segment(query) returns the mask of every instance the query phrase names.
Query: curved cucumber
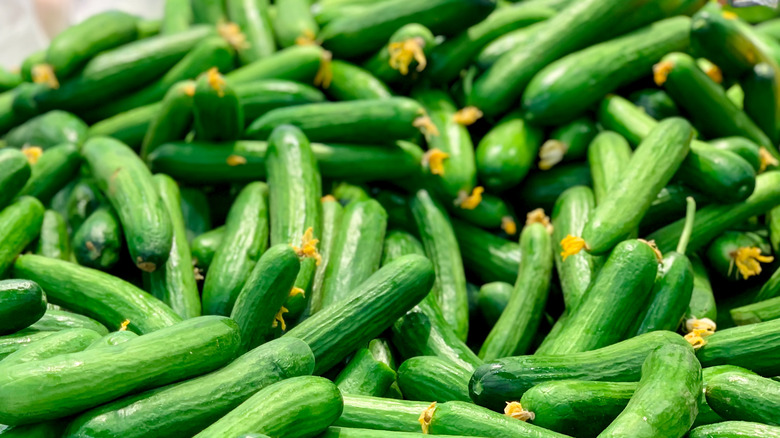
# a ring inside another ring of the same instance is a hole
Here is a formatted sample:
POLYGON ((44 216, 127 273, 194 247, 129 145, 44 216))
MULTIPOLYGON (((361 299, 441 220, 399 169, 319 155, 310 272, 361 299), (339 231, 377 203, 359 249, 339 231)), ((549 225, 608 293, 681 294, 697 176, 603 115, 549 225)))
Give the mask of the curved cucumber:
POLYGON ((0 280, 0 321, 0 334, 10 334, 26 328, 42 318, 46 311, 46 295, 39 285, 32 281, 11 279, 12 280, 0 280))
POLYGON ((0 279, 6 277, 14 260, 39 234, 41 229, 44 213, 43 205, 35 198, 25 196, 19 198, 0 212, 0 279))
POLYGON ((79 314, 61 310, 47 309, 45 314, 38 320, 30 326, 30 329, 41 331, 58 331, 71 328, 85 328, 96 332, 101 335, 108 335, 108 329, 100 323, 91 318, 79 314))
POLYGON ((54 334, 56 332, 48 331, 21 330, 9 335, 0 336, 0 360, 13 353, 14 352, 24 348, 32 343, 46 338, 54 334))
POLYGON ((118 345, 128 341, 139 336, 131 331, 123 331, 119 330, 121 331, 112 332, 102 337, 95 341, 86 348, 88 349, 101 348, 111 346, 118 345))
POLYGON ((72 247, 77 262, 84 266, 105 271, 111 269, 119 260, 122 247, 122 231, 120 223, 112 207, 108 205, 103 205, 90 214, 78 229, 73 237, 72 247))
POLYGON ((479 178, 488 190, 502 191, 513 187, 520 183, 532 168, 542 141, 542 131, 538 128, 531 126, 520 116, 519 112, 512 112, 500 120, 480 141, 476 150, 476 166, 479 178))
POLYGON ((0 209, 4 209, 25 185, 31 174, 31 169, 27 157, 21 151, 7 147, 0 149, 0 209))
POLYGON ((56 332, 50 336, 34 343, 7 356, 2 362, 3 367, 42 360, 62 354, 72 353, 82 351, 95 341, 102 337, 96 332, 88 329, 74 328, 56 332))
POLYGON ((780 408, 780 382, 771 379, 758 376, 752 373, 734 371, 717 375, 708 381, 705 392, 708 405, 717 413, 727 420, 751 421, 780 427, 780 422, 776 414, 780 408))

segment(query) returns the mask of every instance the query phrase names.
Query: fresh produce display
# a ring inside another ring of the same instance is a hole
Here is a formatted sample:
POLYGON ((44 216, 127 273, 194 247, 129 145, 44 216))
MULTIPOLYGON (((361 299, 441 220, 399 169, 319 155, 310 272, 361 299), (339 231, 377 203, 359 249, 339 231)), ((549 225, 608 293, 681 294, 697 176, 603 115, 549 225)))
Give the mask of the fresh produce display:
POLYGON ((418 436, 469 438, 780 438, 780 10, 736 0, 163 0, 161 21, 111 9, 66 28, 16 69, 0 69, 0 438, 410 438, 418 436))

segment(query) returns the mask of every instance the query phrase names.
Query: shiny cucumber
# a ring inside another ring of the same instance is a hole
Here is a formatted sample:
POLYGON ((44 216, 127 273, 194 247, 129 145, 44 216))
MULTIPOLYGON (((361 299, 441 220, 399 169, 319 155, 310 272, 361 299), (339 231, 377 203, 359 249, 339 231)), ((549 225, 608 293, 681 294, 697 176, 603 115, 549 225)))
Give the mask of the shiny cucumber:
POLYGON ((171 87, 162 99, 159 110, 155 116, 151 119, 142 143, 139 155, 144 159, 160 145, 166 142, 179 140, 187 136, 192 128, 194 103, 195 85, 194 81, 183 81, 171 87))
POLYGON ((0 314, 2 318, 0 326, 0 334, 10 334, 26 328, 30 326, 42 318, 46 311, 46 294, 38 284, 32 281, 26 280, 8 279, 10 280, 0 280, 0 314))
POLYGON ((597 135, 589 145, 587 151, 587 157, 593 182, 593 192, 596 205, 603 203, 606 199, 610 189, 615 186, 631 158, 632 151, 627 141, 619 134, 608 130, 597 135))
POLYGON ((74 177, 81 163, 81 158, 78 147, 74 144, 65 143, 47 149, 43 153, 31 167, 31 175, 19 193, 20 196, 33 196, 46 203, 68 182, 74 177))
POLYGON ((110 205, 103 205, 91 213, 79 227, 73 236, 72 245, 75 258, 80 265, 104 271, 111 269, 119 260, 121 251, 123 247, 123 238, 121 225, 116 214, 110 205))
POLYGON ((480 141, 477 147, 475 156, 477 173, 480 180, 488 190, 503 191, 512 188, 521 182, 532 168, 542 142, 543 132, 538 128, 532 126, 523 119, 519 112, 512 112, 500 120, 480 141))
POLYGON ((43 256, 65 260, 70 260, 71 254, 67 223, 60 213, 53 210, 45 210, 40 233, 35 253, 43 256))
POLYGON ((35 198, 25 196, 19 198, 0 212, 0 279, 7 277, 15 259, 39 235, 43 221, 44 211, 43 205, 35 198))
POLYGON ((18 193, 25 185, 31 174, 31 167, 25 154, 18 150, 10 148, 4 148, 0 150, 0 209, 4 208, 15 198, 18 193))
POLYGON ((6 367, 14 365, 42 360, 57 356, 61 354, 73 353, 85 350, 88 346, 101 337, 97 332, 87 329, 73 328, 56 332, 50 336, 36 342, 31 343, 30 345, 11 354, 2 360, 0 367, 6 367))

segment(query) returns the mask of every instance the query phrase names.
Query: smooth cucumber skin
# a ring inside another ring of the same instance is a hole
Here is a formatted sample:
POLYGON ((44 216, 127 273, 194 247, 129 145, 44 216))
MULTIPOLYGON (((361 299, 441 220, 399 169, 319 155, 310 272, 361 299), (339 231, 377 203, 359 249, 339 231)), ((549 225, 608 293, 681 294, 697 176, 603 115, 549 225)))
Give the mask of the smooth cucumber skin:
POLYGON ((471 371, 460 367, 451 362, 437 357, 421 356, 408 359, 399 366, 397 380, 402 392, 407 399, 432 402, 459 401, 470 401, 468 387, 471 371))
POLYGON ((770 426, 764 424, 740 421, 727 421, 719 423, 701 426, 690 431, 688 438, 775 438, 780 437, 780 427, 770 426))
POLYGON ((138 335, 131 331, 117 331, 109 333, 98 339, 88 346, 86 349, 100 348, 117 345, 138 337, 138 335))
POLYGON ((590 167, 595 203, 600 204, 605 201, 610 190, 619 181, 622 170, 626 167, 632 155, 632 151, 627 141, 621 135, 611 131, 604 131, 596 136, 589 145, 587 151, 587 159, 590 167))
POLYGON ((666 253, 661 264, 645 312, 633 333, 637 335, 657 330, 668 330, 673 331, 677 329, 689 306, 694 288, 694 274, 693 267, 689 259, 683 254, 675 252, 666 253))
POLYGON ((750 119, 776 144, 780 135, 780 104, 776 103, 780 91, 778 67, 768 63, 761 63, 756 65, 741 83, 744 93, 743 109, 750 119))
POLYGON ((657 331, 635 337, 597 350, 556 356, 519 356, 501 359, 482 365, 474 372, 469 385, 472 400, 479 405, 498 410, 504 408, 506 400, 519 400, 526 391, 535 385, 543 382, 566 379, 577 379, 595 381, 629 382, 639 380, 642 362, 657 347, 667 344, 689 345, 681 335, 666 331, 657 331))
POLYGON ((238 50, 238 56, 243 66, 271 55, 276 51, 276 44, 272 27, 268 12, 269 6, 267 1, 245 0, 226 0, 227 13, 230 21, 238 24, 242 32, 246 36, 249 46, 238 50))
POLYGON ((111 400, 133 391, 162 385, 204 373, 219 367, 233 359, 239 347, 239 336, 236 324, 227 318, 211 316, 192 319, 163 330, 115 346, 61 355, 35 362, 0 368, 0 381, 7 390, 0 397, 0 420, 5 424, 25 424, 67 416, 111 400), (13 394, 24 393, 30 395, 21 399, 13 394), (105 379, 113 376, 113 383, 107 386, 105 379), (77 398, 72 397, 74 390, 84 395, 77 398), (176 343, 164 342, 174 336, 176 343))
POLYGON ((234 87, 243 108, 245 123, 250 123, 267 112, 280 107, 293 106, 302 104, 322 102, 326 100, 325 95, 317 89, 308 85, 288 80, 278 79, 264 79, 240 84, 234 87))
POLYGON ((315 363, 311 351, 305 343, 296 339, 280 339, 271 341, 240 356, 225 367, 199 377, 122 398, 81 414, 72 421, 63 437, 70 438, 105 438, 120 435, 138 438, 151 435, 178 438, 189 438, 216 421, 263 388, 287 378, 310 374, 315 363))
POLYGON ((240 327, 243 349, 249 350, 263 344, 272 327, 275 316, 282 306, 289 295, 300 269, 300 262, 296 253, 289 245, 277 245, 272 247, 262 255, 254 266, 237 296, 233 307, 230 316, 240 327))
POLYGON ((217 249, 220 245, 224 237, 225 227, 221 226, 213 229, 202 234, 193 239, 191 246, 192 257, 196 267, 204 272, 208 270, 214 255, 217 249))
POLYGON ((145 272, 152 272, 163 264, 167 259, 171 249, 173 234, 172 225, 164 205, 157 192, 150 171, 135 153, 126 145, 116 140, 104 137, 97 137, 89 139, 84 145, 82 153, 101 189, 111 203, 119 218, 133 262, 145 272))
POLYGON ((430 29, 433 33, 447 36, 452 35, 481 20, 491 13, 495 7, 495 2, 490 0, 435 0, 423 2, 406 2, 402 0, 391 0, 393 1, 375 3, 353 14, 346 14, 331 21, 321 30, 320 37, 325 48, 341 58, 357 57, 378 50, 400 26, 412 23, 418 23, 430 29))
POLYGON ((688 152, 693 133, 691 125, 682 118, 672 118, 661 122, 654 128, 637 148, 623 171, 621 180, 608 191, 606 199, 596 207, 582 232, 582 236, 588 247, 588 251, 593 254, 602 254, 608 252, 619 242, 629 236, 632 230, 637 227, 643 216, 657 196, 659 191, 668 183, 681 164, 688 152))
POLYGON ((157 115, 163 103, 157 102, 151 104, 136 108, 101 121, 96 123, 89 128, 88 137, 105 136, 112 137, 125 143, 133 149, 138 150, 141 148, 143 141, 152 120, 157 115))
POLYGON ((234 86, 250 83, 262 79, 283 79, 305 83, 311 83, 320 67, 324 54, 323 49, 317 45, 305 45, 286 48, 264 58, 241 67, 225 75, 226 80, 234 86))
POLYGON ((40 147, 44 150, 64 143, 80 145, 86 138, 88 127, 80 118, 73 114, 58 110, 53 110, 35 117, 9 131, 4 137, 7 146, 21 148, 27 145, 40 147))
POLYGON ((194 127, 196 136, 200 141, 229 141, 238 139, 241 135, 244 127, 244 113, 238 96, 232 85, 218 72, 212 69, 200 75, 196 82, 195 94, 193 98, 194 127))
POLYGON ((707 344, 697 351, 697 356, 704 367, 724 364, 740 366, 763 376, 772 376, 780 374, 780 348, 776 348, 780 341, 780 320, 772 320, 770 321, 730 328, 718 331, 707 338, 707 344))
POLYGON ((384 99, 392 96, 392 91, 380 80, 368 71, 362 68, 346 62, 338 60, 334 60, 331 64, 331 68, 333 77, 330 84, 325 90, 329 96, 335 100, 340 101, 368 99, 384 99))
POLYGON ((113 267, 119 260, 121 250, 123 246, 121 225, 113 209, 109 205, 104 205, 92 212, 74 234, 72 244, 73 250, 76 260, 80 265, 105 271, 113 267))
POLYGON ((0 209, 4 209, 24 186, 31 175, 31 168, 26 157, 21 151, 7 147, 0 150, 0 209))
POLYGON ((663 345, 650 353, 642 366, 642 376, 635 392, 625 409, 599 436, 603 438, 610 437, 683 437, 692 425, 698 412, 697 401, 702 388, 701 367, 691 346, 671 345, 663 345), (658 402, 665 399, 665 403, 658 402))
POLYGON ((494 235, 486 231, 462 221, 453 218, 451 222, 464 263, 473 272, 485 281, 501 281, 514 284, 517 278, 521 257, 519 244, 494 235))
POLYGON ((712 146, 718 149, 721 149, 735 153, 751 164, 755 171, 758 172, 761 166, 761 160, 759 150, 759 146, 752 141, 744 137, 725 137, 707 142, 712 146))
POLYGON ((131 320, 127 328, 141 334, 148 333, 177 323, 182 319, 162 302, 123 280, 102 272, 63 261, 35 255, 22 255, 17 258, 14 264, 14 277, 24 278, 37 282, 43 289, 48 291, 47 297, 52 303, 61 305, 95 319, 111 329, 116 331, 125 320, 131 320))
POLYGON ((541 130, 528 124, 516 111, 507 115, 486 134, 478 144, 475 155, 477 172, 480 180, 488 190, 503 191, 515 186, 520 183, 532 168, 542 141, 543 134, 541 130))
POLYGON ((498 281, 494 282, 486 283, 480 288, 478 298, 478 307, 481 314, 489 325, 493 326, 498 320, 507 304, 514 288, 512 284, 498 281))
POLYGON ((44 256, 66 260, 70 260, 70 244, 67 227, 67 223, 60 213, 53 210, 45 210, 40 235, 35 253, 44 256))
POLYGON ((185 137, 192 128, 194 103, 193 91, 196 84, 192 81, 183 81, 171 87, 162 99, 160 108, 156 115, 150 120, 149 126, 141 146, 140 155, 143 159, 158 146, 169 141, 175 141, 185 137))
POLYGON ((56 332, 52 335, 32 344, 9 355, 2 362, 2 367, 42 360, 62 354, 77 352, 84 350, 92 343, 102 337, 96 332, 88 329, 74 328, 56 332))
POLYGON ((428 407, 429 403, 406 400, 394 400, 383 398, 343 394, 344 408, 342 414, 333 425, 338 427, 407 432, 420 432, 420 426, 418 420, 421 412, 428 407))
POLYGON ((46 331, 58 331, 71 328, 85 328, 96 332, 101 335, 108 335, 108 329, 97 321, 88 317, 75 313, 53 309, 47 309, 43 316, 29 327, 31 330, 46 331))
POLYGON ((335 378, 334 382, 342 393, 347 394, 369 396, 381 396, 385 394, 389 388, 396 380, 396 372, 385 363, 375 358, 371 351, 366 348, 359 349, 341 373, 335 378))
POLYGON ((19 198, 0 212, 0 280, 8 275, 15 258, 38 236, 41 229, 44 213, 43 205, 34 197, 24 196, 19 198))
POLYGON ((44 152, 35 164, 31 166, 31 175, 19 193, 20 196, 33 196, 46 203, 75 175, 81 163, 81 159, 77 145, 66 143, 48 149, 44 152))
POLYGON ((28 327, 40 319, 46 311, 46 295, 39 285, 33 281, 11 279, 13 280, 0 280, 0 325, 0 335, 10 334, 28 327))
POLYGON ((287 379, 269 386, 261 390, 216 422, 194 437, 201 438, 219 438, 238 435, 250 432, 268 433, 272 436, 284 436, 306 438, 316 436, 323 431, 340 416, 343 408, 342 395, 336 386, 325 378, 312 376, 301 376, 287 379))
POLYGON ((564 57, 547 66, 534 76, 523 93, 522 106, 529 120, 535 123, 548 124, 559 124, 561 120, 569 120, 583 112, 596 103, 605 95, 624 85, 632 82, 646 75, 653 65, 669 52, 685 50, 689 44, 690 18, 681 16, 656 22, 629 34, 579 51, 564 57))
POLYGON ((780 382, 750 373, 735 371, 721 374, 711 378, 707 384, 705 392, 708 405, 717 413, 727 420, 751 421, 780 427, 780 421, 777 417, 777 413, 780 408, 780 382))
POLYGON ((281 47, 289 47, 297 44, 298 37, 316 37, 319 31, 319 27, 315 21, 310 9, 310 3, 306 0, 280 0, 275 3, 275 13, 273 23, 273 28, 278 42, 281 47))
POLYGON ((436 404, 436 408, 431 417, 429 428, 429 433, 446 435, 459 434, 470 436, 481 436, 499 438, 525 437, 532 438, 566 438, 567 436, 548 430, 533 425, 481 407, 470 403, 458 401, 436 404))
POLYGON ((344 300, 327 307, 299 324, 283 336, 288 337, 295 337, 306 341, 314 352, 316 360, 315 374, 321 374, 331 368, 348 354, 370 340, 374 338, 415 305, 428 293, 433 285, 434 278, 433 265, 425 258, 418 255, 409 255, 400 258, 380 269, 357 287, 344 300))

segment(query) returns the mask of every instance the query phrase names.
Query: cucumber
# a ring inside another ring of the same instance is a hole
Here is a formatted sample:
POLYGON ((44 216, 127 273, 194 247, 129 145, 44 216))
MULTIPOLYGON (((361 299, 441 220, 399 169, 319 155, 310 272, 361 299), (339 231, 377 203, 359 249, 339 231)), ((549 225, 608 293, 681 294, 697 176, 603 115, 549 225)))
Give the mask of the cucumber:
POLYGON ((46 338, 54 334, 56 332, 48 331, 21 330, 9 335, 0 336, 0 360, 13 353, 14 352, 24 348, 32 343, 46 338))
POLYGON ((756 233, 750 232, 726 231, 712 241, 705 253, 710 267, 724 278, 732 280, 746 280, 750 277, 760 274, 762 270, 761 263, 767 263, 772 261, 770 246, 768 242, 756 233), (752 252, 757 250, 757 254, 752 252))
POLYGON ((309 314, 316 313, 315 309, 321 308, 322 300, 322 289, 327 268, 333 255, 335 240, 338 235, 341 224, 344 211, 344 207, 333 197, 324 196, 321 200, 321 236, 319 244, 319 251, 321 258, 321 263, 316 267, 311 289, 311 297, 307 311, 309 314))
POLYGON ((269 342, 242 355, 225 367, 205 375, 164 387, 125 397, 81 414, 73 420, 67 431, 67 437, 80 437, 114 435, 121 434, 128 437, 143 437, 150 433, 162 436, 178 437, 192 436, 216 421, 260 390, 284 379, 309 374, 313 368, 314 360, 311 351, 305 343, 296 339, 280 339, 269 342), (207 409, 191 409, 192 404, 208 405, 207 409))
POLYGON ((311 84, 322 64, 326 64, 327 57, 326 52, 321 47, 314 45, 305 45, 286 48, 268 56, 237 69, 225 75, 225 79, 234 86, 250 83, 262 79, 282 79, 311 84))
POLYGON ((225 227, 222 226, 206 232, 195 238, 192 243, 191 246, 193 261, 196 267, 201 270, 206 271, 210 265, 217 248, 219 248, 224 237, 225 227))
POLYGON ((14 88, 23 82, 23 80, 20 72, 16 71, 10 71, 5 68, 0 68, 0 93, 10 90, 14 88))
POLYGON ((325 95, 317 89, 307 85, 292 81, 275 79, 265 79, 257 81, 239 84, 235 88, 243 109, 245 122, 250 123, 267 112, 280 107, 321 102, 325 101, 325 95))
POLYGON ((136 108, 101 121, 93 125, 89 128, 88 135, 90 138, 100 136, 109 136, 125 143, 135 150, 140 150, 144 139, 152 120, 156 117, 162 107, 162 102, 155 103, 136 108))
POLYGON ((505 234, 512 236, 517 234, 517 228, 513 213, 511 211, 512 207, 501 198, 492 194, 482 193, 480 203, 472 209, 468 209, 473 205, 461 206, 453 206, 450 211, 456 216, 470 223, 483 228, 496 229, 502 229, 505 234))
POLYGON ((31 166, 31 174, 18 196, 33 196, 46 203, 75 175, 81 163, 81 157, 77 146, 70 143, 65 143, 46 150, 31 166))
POLYGON ((355 65, 343 61, 335 60, 331 63, 332 80, 326 89, 328 96, 335 100, 340 101, 368 99, 384 99, 392 96, 392 92, 384 83, 374 76, 368 71, 355 65))
POLYGON ((420 413, 428 407, 429 403, 406 400, 392 400, 384 398, 343 394, 344 407, 342 414, 333 425, 345 428, 356 428, 376 430, 383 430, 405 432, 417 432, 420 428, 418 420, 420 413))
POLYGON ((64 111, 52 110, 31 119, 9 131, 4 137, 6 146, 20 148, 27 146, 37 146, 45 150, 63 143, 72 143, 80 146, 86 139, 88 128, 84 121, 72 114, 64 111))
POLYGON ((24 196, 19 198, 0 212, 0 280, 8 275, 15 258, 40 234, 44 213, 43 205, 35 198, 24 196))
POLYGON ((550 135, 550 139, 545 142, 540 149, 539 156, 540 160, 538 165, 541 170, 548 170, 557 164, 557 162, 578 160, 585 158, 589 145, 598 132, 599 129, 594 121, 587 117, 580 117, 560 126, 552 131, 550 135))
POLYGON ((486 282, 495 281, 501 281, 514 284, 517 278, 521 258, 519 245, 459 220, 453 218, 451 225, 456 237, 464 263, 473 272, 486 282))
POLYGON ((642 108, 647 115, 657 120, 661 120, 665 118, 680 116, 680 112, 675 102, 664 90, 652 88, 648 88, 634 92, 629 97, 630 101, 638 107, 642 108))
POLYGON ((242 107, 235 91, 219 72, 216 68, 211 68, 197 79, 193 103, 194 122, 196 138, 202 141, 225 141, 236 140, 241 136, 244 125, 244 119, 242 107))
POLYGON ((212 229, 211 210, 206 196, 203 191, 195 188, 181 188, 180 193, 181 199, 180 208, 182 212, 188 245, 196 237, 212 229))
POLYGON ((777 358, 779 350, 776 345, 780 342, 777 328, 780 327, 780 319, 721 330, 706 338, 706 344, 697 351, 697 356, 704 367, 726 364, 740 366, 763 376, 776 376, 780 371, 777 358))
POLYGON ((717 413, 727 420, 751 421, 776 426, 780 426, 776 413, 780 407, 780 382, 758 376, 752 373, 734 371, 721 374, 710 379, 707 384, 705 392, 708 405, 717 413))
POLYGON ((541 222, 527 224, 520 236, 521 260, 518 278, 506 307, 488 335, 480 350, 479 355, 483 360, 492 360, 498 358, 525 354, 529 347, 537 330, 548 295, 553 266, 553 251, 552 238, 547 228, 541 222))
POLYGON ((683 437, 692 425, 698 412, 697 399, 702 390, 701 373, 701 366, 690 346, 664 345, 650 353, 642 366, 642 376, 635 392, 625 409, 598 437, 683 437), (656 403, 660 399, 667 400, 667 403, 656 403))
MULTIPOLYGON (((730 314, 734 322, 738 325, 746 325, 780 318, 780 297, 775 297, 734 308, 730 310, 730 314)), ((769 280, 776 283, 777 279, 774 276, 769 280)))
POLYGON ((103 205, 89 215, 73 236, 72 246, 76 260, 80 265, 104 271, 111 269, 119 260, 123 245, 122 232, 121 226, 114 210, 108 205, 103 205))
POLYGON ((111 346, 118 345, 138 337, 136 333, 129 331, 123 331, 119 330, 121 331, 112 332, 102 337, 95 341, 86 348, 87 349, 101 348, 111 346))
POLYGON ((495 2, 491 0, 434 0, 422 2, 406 2, 402 0, 390 0, 375 3, 353 14, 346 14, 334 19, 323 28, 319 36, 325 48, 341 58, 351 58, 370 53, 379 49, 397 29, 406 24, 418 23, 430 29, 433 34, 450 36, 473 24, 478 23, 495 9, 495 2))
POLYGON ((163 16, 160 33, 163 34, 172 34, 184 31, 192 25, 193 17, 193 13, 189 0, 165 0, 163 12, 163 16))
POLYGON ((470 394, 475 403, 493 409, 503 409, 507 400, 519 400, 526 391, 537 384, 553 380, 574 379, 594 381, 630 382, 639 380, 642 364, 647 356, 659 346, 670 344, 688 346, 687 342, 678 334, 666 331, 657 331, 645 334, 593 351, 553 356, 520 356, 501 359, 479 366, 470 380, 470 394))
POLYGON ((501 414, 469 403, 454 401, 445 403, 432 405, 421 415, 421 424, 424 432, 432 434, 463 434, 499 438, 525 437, 534 438, 565 438, 566 436, 555 432, 540 428, 505 414, 501 414))
POLYGON ((514 287, 508 283, 498 281, 486 283, 480 288, 478 298, 478 307, 482 316, 491 328, 498 320, 506 306, 513 291, 514 287))
MULTIPOLYGON (((491 67, 499 58, 519 45, 526 44, 541 28, 545 26, 545 22, 539 22, 520 29, 509 32, 497 38, 485 46, 477 55, 474 60, 474 64, 478 67, 479 71, 484 71, 491 67)), ((546 2, 540 6, 549 7, 546 2)), ((542 2, 547 0, 538 0, 542 2)))
POLYGON ((287 379, 262 389, 210 426, 194 436, 198 438, 237 436, 243 433, 253 432, 266 433, 276 436, 314 437, 321 433, 340 416, 343 408, 342 396, 337 387, 326 378, 311 376, 301 376, 287 379))
POLYGON ((4 367, 47 359, 53 357, 63 354, 78 352, 84 350, 92 343, 102 337, 96 332, 88 329, 76 328, 59 331, 48 337, 32 344, 9 355, 2 362, 2 367, 4 367))
POLYGON ((432 198, 430 193, 423 189, 418 191, 411 201, 411 207, 427 256, 433 262, 436 278, 434 295, 444 317, 460 339, 465 341, 468 333, 468 301, 464 269, 461 254, 455 234, 446 212, 438 202, 432 198))
POLYGON ((52 303, 59 304, 97 320, 112 330, 118 329, 125 321, 130 320, 127 328, 140 334, 147 333, 172 325, 182 319, 162 302, 125 281, 105 273, 63 261, 35 255, 23 255, 18 257, 14 265, 14 277, 25 278, 34 281, 47 291, 48 298, 52 303))
POLYGON ((716 304, 706 268, 700 258, 693 253, 690 257, 694 275, 693 288, 690 303, 684 317, 686 319, 696 318, 697 319, 708 318, 714 321, 717 319, 717 315, 716 304))
POLYGON ((281 47, 289 47, 295 45, 313 44, 319 31, 319 27, 315 21, 310 10, 310 2, 307 0, 279 0, 275 2, 276 12, 273 22, 273 27, 276 38, 281 47))
POLYGON ((698 427, 690 431, 689 438, 737 438, 741 437, 750 438, 775 438, 780 437, 780 427, 769 426, 764 424, 739 421, 727 421, 719 423, 707 425, 698 427))
POLYGON ((141 39, 159 35, 162 25, 162 19, 139 19, 136 25, 138 34, 138 38, 141 39))
POLYGON ((617 184, 632 155, 632 151, 627 141, 619 134, 609 131, 604 131, 596 136, 591 142, 587 150, 587 158, 593 183, 593 191, 596 205, 603 203, 607 198, 610 189, 617 184))
POLYGON ((255 265, 268 246, 268 237, 269 231, 267 198, 269 189, 265 183, 257 182, 249 184, 242 189, 229 211, 223 238, 213 257, 203 288, 203 313, 209 314, 229 315, 238 296, 251 274, 255 265))
POLYGON ((639 229, 640 235, 644 235, 685 216, 687 205, 687 197, 693 197, 699 207, 709 204, 709 199, 700 193, 694 191, 689 187, 680 183, 672 182, 660 191, 656 200, 652 203, 650 208, 641 221, 639 229))
POLYGON ((0 426, 0 435, 4 438, 57 438, 61 435, 65 425, 63 422, 55 421, 50 422, 46 422, 29 425, 17 426, 0 426), (3 429, 1 428, 7 427, 7 429, 3 429))
POLYGON ((274 35, 268 11, 269 5, 267 1, 245 0, 226 0, 226 8, 230 21, 237 24, 241 32, 246 38, 246 44, 238 49, 239 60, 243 66, 271 55, 276 51, 276 44, 274 40, 274 35))
POLYGON ((585 163, 567 163, 542 172, 533 172, 524 180, 517 197, 527 209, 542 208, 548 211, 552 209, 557 199, 566 189, 580 185, 590 186, 592 184, 589 166, 585 163))
POLYGON ((9 148, 2 148, 0 151, 0 210, 4 208, 15 198, 18 193, 25 185, 31 174, 31 168, 28 160, 25 154, 20 151, 9 148))
POLYGON ((707 142, 713 147, 735 153, 747 161, 754 169, 757 173, 764 170, 762 166, 766 167, 766 164, 762 164, 764 160, 760 151, 760 147, 750 140, 744 137, 726 137, 707 142))
POLYGON ((416 79, 419 73, 424 70, 427 65, 427 57, 436 46, 435 37, 427 27, 417 23, 411 23, 399 27, 390 37, 388 42, 372 56, 365 61, 363 67, 383 82, 387 84, 402 84, 412 79, 416 79))
POLYGON ((367 348, 362 348, 357 351, 344 369, 339 374, 334 381, 342 394, 369 396, 382 396, 396 380, 396 373, 390 366, 380 360, 367 348))
POLYGON ((374 99, 344 102, 328 102, 307 104, 272 110, 254 121, 245 132, 245 136, 251 139, 264 140, 269 137, 274 128, 286 124, 291 124, 300 128, 311 141, 359 143, 381 143, 413 137, 420 132, 414 125, 415 120, 424 114, 422 107, 414 100, 402 96, 378 100, 374 99))
POLYGON ((294 249, 287 245, 276 245, 263 254, 254 266, 245 283, 238 294, 230 316, 240 327, 243 348, 248 351, 264 343, 272 328, 281 322, 282 330, 285 329, 283 313, 286 309, 282 307, 285 301, 289 296, 300 268, 300 262, 294 249))
POLYGON ((780 140, 780 104, 776 103, 780 93, 780 73, 777 66, 766 63, 760 63, 755 66, 741 82, 744 93, 743 107, 746 114, 775 144, 780 140))
POLYGON ((0 312, 2 317, 0 327, 0 335, 10 334, 28 327, 40 320, 46 311, 46 295, 39 285, 32 281, 11 279, 13 280, 0 280, 0 312))
POLYGON ((35 253, 43 256, 65 260, 70 260, 71 255, 70 244, 66 222, 62 215, 53 210, 45 210, 40 233, 35 253))
POLYGON ((41 108, 36 101, 36 97, 41 93, 45 93, 52 88, 48 84, 23 82, 22 84, 4 94, 8 95, 10 100, 5 102, 9 105, 4 108, 5 122, 9 124, 3 128, 4 132, 16 125, 23 123, 40 114, 48 109, 41 108))
POLYGON ((326 308, 307 319, 288 332, 284 336, 302 339, 308 343, 315 355, 316 360, 315 375, 327 371, 347 355, 369 340, 374 338, 415 305, 429 292, 433 284, 434 274, 432 264, 422 256, 410 255, 400 258, 382 268, 353 290, 347 298, 326 308))
MULTIPOLYGON (((321 307, 324 308, 347 297, 352 290, 366 279, 379 268, 382 255, 382 249, 387 223, 387 214, 382 206, 376 200, 370 200, 353 202, 344 209, 343 217, 338 227, 338 232, 333 243, 332 250, 324 276, 321 292, 321 307)), ((321 310, 313 307, 314 312, 321 310)))
POLYGON ((79 314, 66 311, 48 308, 42 317, 30 326, 30 330, 47 331, 58 331, 73 328, 85 328, 96 332, 101 335, 108 335, 108 329, 100 323, 88 317, 79 314))
POLYGON ((690 24, 691 20, 687 17, 675 17, 653 23, 648 26, 618 38, 572 53, 546 66, 532 78, 522 95, 522 106, 529 121, 542 124, 559 124, 561 120, 569 120, 581 114, 600 100, 604 95, 644 77, 654 64, 669 52, 686 50, 689 45, 690 24))
POLYGON ((64 417, 98 405, 137 390, 164 385, 211 371, 231 361, 239 348, 239 337, 237 325, 226 317, 206 316, 185 321, 147 336, 141 336, 120 345, 61 355, 31 363, 0 367, 0 382, 10 390, 0 397, 0 420, 5 424, 23 424, 64 417), (22 400, 10 395, 24 391, 30 395, 22 400), (82 397, 72 398, 73 390, 84 391, 82 397), (113 375, 115 382, 107 386, 104 380, 113 375), (165 343, 164 339, 176 339, 176 343, 165 343), (103 379, 96 379, 94 375, 102 375, 103 379), (123 363, 123 367, 117 367, 116 363, 123 363), (37 391, 29 391, 34 386, 37 391))
POLYGON ((194 106, 195 83, 191 81, 183 81, 176 84, 169 89, 162 101, 158 112, 150 121, 148 129, 141 145, 140 156, 145 159, 158 146, 169 141, 174 141, 184 138, 192 129, 194 106))
POLYGON ((139 157, 126 145, 116 140, 105 137, 96 137, 86 141, 82 152, 91 172, 103 192, 111 203, 121 222, 130 254, 135 265, 144 272, 153 272, 167 260, 172 244, 172 225, 167 211, 155 188, 151 174, 139 157))
POLYGON ((523 180, 533 166, 541 143, 543 134, 541 130, 528 124, 522 117, 519 112, 512 112, 499 121, 480 141, 477 147, 475 157, 479 180, 484 184, 487 190, 496 191, 503 191, 516 186, 523 180))
MULTIPOLYGON (((71 230, 78 230, 87 218, 90 215, 106 200, 92 179, 82 177, 73 183, 72 189, 67 195, 65 209, 65 215, 69 226, 71 230)), ((54 199, 51 206, 54 207, 54 199)))
POLYGON ((215 25, 225 21, 227 17, 223 0, 190 0, 194 23, 199 23, 215 25))
POLYGON ((468 384, 471 374, 471 370, 464 369, 454 363, 438 357, 422 356, 411 358, 402 363, 398 370, 398 383, 405 398, 413 400, 446 402, 451 401, 463 401, 470 402, 468 384))
MULTIPOLYGON (((417 433, 396 432, 380 430, 354 429, 352 428, 330 427, 320 436, 323 438, 401 438, 412 438, 417 437, 421 434, 417 433)), ((457 436, 453 438, 468 438, 470 437, 457 436)), ((443 435, 435 435, 441 438, 445 436, 443 435)), ((452 437, 451 435, 445 435, 447 436, 452 437)))

